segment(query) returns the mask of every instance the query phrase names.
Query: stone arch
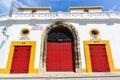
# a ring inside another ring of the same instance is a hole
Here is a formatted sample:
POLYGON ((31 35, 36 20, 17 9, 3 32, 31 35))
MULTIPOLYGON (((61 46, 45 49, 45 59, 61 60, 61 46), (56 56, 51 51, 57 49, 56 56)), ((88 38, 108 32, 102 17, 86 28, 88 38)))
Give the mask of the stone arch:
POLYGON ((41 39, 41 43, 40 56, 40 64, 39 68, 40 66, 39 73, 44 72, 46 72, 46 50, 47 44, 46 46, 48 34, 52 29, 57 28, 61 26, 66 28, 70 30, 69 31, 72 33, 74 40, 73 44, 74 42, 74 55, 75 61, 74 59, 75 63, 75 72, 77 73, 82 72, 81 65, 82 67, 81 60, 80 47, 80 43, 78 33, 74 27, 74 26, 66 22, 65 22, 60 21, 56 22, 46 27, 46 28, 43 32, 41 39))

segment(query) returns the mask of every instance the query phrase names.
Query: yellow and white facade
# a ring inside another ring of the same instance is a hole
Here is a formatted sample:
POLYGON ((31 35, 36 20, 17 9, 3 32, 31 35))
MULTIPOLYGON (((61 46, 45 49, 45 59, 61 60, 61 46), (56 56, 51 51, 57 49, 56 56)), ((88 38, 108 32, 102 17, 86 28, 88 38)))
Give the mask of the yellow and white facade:
POLYGON ((90 7, 86 7, 71 7, 69 8, 69 12, 54 12, 49 8, 18 8, 24 12, 16 12, 12 13, 12 16, 6 15, 0 15, 0 79, 28 79, 32 80, 43 79, 48 79, 52 80, 57 79, 76 79, 86 80, 84 79, 93 80, 99 79, 108 80, 119 80, 120 78, 120 48, 119 50, 120 42, 120 36, 119 38, 120 30, 120 12, 102 12, 102 7, 98 6, 94 6, 90 7), (49 72, 46 67, 47 63, 47 55, 48 45, 47 45, 49 34, 53 29, 56 29, 60 27, 68 30, 71 34, 73 39, 72 43, 73 43, 73 54, 74 71, 71 72, 67 71, 54 72, 54 71, 49 72), (10 72, 12 64, 12 61, 14 57, 15 46, 29 46, 31 47, 30 52, 29 64, 28 69, 28 73, 24 74, 23 73, 17 74, 11 74, 10 72), (92 69, 92 65, 90 47, 91 43, 92 45, 96 44, 101 45, 101 44, 105 45, 106 53, 108 61, 110 71, 108 72, 93 72, 92 69))

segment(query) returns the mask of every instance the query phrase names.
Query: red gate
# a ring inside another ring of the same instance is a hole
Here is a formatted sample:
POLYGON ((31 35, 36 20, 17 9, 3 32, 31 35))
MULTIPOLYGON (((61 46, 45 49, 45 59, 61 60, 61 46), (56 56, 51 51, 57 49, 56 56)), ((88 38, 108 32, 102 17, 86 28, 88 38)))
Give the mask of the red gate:
POLYGON ((109 63, 108 62, 108 58, 106 53, 106 49, 104 44, 91 44, 93 45, 89 45, 90 50, 90 54, 92 67, 92 71, 95 72, 110 72, 109 63))
POLYGON ((29 46, 15 46, 13 57, 11 69, 10 73, 14 74, 15 73, 28 73, 29 64, 30 56, 31 47, 29 46))
POLYGON ((73 56, 74 58, 73 53, 73 46, 72 42, 47 42, 47 52, 46 65, 47 71, 74 71, 74 61, 73 56))

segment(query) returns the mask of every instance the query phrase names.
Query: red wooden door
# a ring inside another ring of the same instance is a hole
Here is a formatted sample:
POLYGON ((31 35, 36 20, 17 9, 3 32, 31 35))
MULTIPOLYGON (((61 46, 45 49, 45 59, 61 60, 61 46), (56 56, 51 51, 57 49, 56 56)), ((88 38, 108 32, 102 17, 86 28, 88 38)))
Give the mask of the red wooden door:
POLYGON ((92 67, 92 71, 95 72, 110 72, 109 63, 108 64, 108 59, 105 46, 104 44, 91 44, 93 45, 89 45, 90 50, 90 54, 92 67))
POLYGON ((74 71, 74 65, 73 67, 74 64, 73 59, 74 61, 73 56, 73 49, 72 42, 48 42, 47 45, 47 52, 46 65, 47 71, 74 71))
POLYGON ((73 56, 74 58, 73 53, 73 49, 72 42, 61 42, 60 45, 60 56, 61 62, 60 63, 61 67, 60 65, 61 71, 74 71, 74 64, 73 60, 74 62, 73 56))
POLYGON ((17 73, 28 73, 29 64, 30 56, 31 47, 29 46, 16 46, 14 50, 13 58, 12 63, 11 69, 10 73, 12 74, 17 73))
POLYGON ((60 59, 59 47, 59 43, 57 42, 48 42, 47 45, 47 55, 46 59, 47 57, 46 61, 46 65, 47 71, 59 71, 60 69, 60 63, 59 65, 60 59))

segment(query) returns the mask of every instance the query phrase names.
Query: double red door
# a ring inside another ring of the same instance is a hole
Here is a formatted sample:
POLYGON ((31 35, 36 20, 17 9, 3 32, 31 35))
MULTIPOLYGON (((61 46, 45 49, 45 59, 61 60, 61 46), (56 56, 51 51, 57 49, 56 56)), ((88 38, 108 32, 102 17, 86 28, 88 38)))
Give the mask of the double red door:
POLYGON ((46 63, 46 67, 47 71, 74 71, 74 67, 73 54, 73 46, 72 42, 47 42, 47 52, 46 63))
POLYGON ((91 44, 93 45, 89 45, 90 50, 90 54, 92 67, 92 71, 95 72, 110 72, 109 63, 108 64, 108 59, 105 46, 104 44, 91 44))
POLYGON ((30 56, 31 47, 29 46, 16 46, 14 50, 13 58, 12 63, 11 69, 10 72, 11 74, 18 73, 28 73, 29 64, 30 56))

